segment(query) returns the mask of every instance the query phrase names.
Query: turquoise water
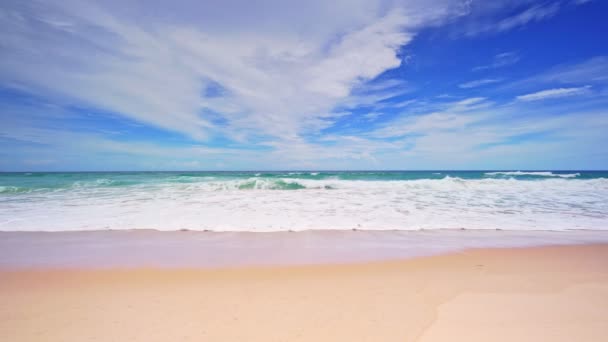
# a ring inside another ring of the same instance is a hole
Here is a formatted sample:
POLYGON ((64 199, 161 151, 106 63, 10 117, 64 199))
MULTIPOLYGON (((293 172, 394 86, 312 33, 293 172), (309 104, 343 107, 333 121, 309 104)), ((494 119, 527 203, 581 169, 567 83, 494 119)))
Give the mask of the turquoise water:
POLYGON ((40 173, 0 173, 0 194, 9 194, 90 187, 126 187, 138 185, 152 185, 160 183, 177 183, 220 182, 243 181, 238 184, 237 188, 243 190, 260 188, 278 190, 292 190, 307 189, 306 185, 297 181, 302 180, 389 181, 422 180, 439 180, 448 177, 466 180, 499 179, 530 180, 544 180, 553 178, 578 180, 608 178, 608 171, 328 171, 324 172, 310 171, 250 171, 248 172, 62 172, 40 173))

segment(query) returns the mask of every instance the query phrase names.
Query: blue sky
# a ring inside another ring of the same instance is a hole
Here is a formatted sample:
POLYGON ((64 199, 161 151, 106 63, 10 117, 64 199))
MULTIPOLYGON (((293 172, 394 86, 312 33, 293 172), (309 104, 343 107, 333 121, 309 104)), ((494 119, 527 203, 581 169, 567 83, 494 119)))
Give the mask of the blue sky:
POLYGON ((179 1, 5 1, 0 4, 0 171, 58 170, 181 170, 364 169, 608 169, 608 46, 606 42, 608 3, 601 1, 532 1, 378 0, 320 1, 179 1))

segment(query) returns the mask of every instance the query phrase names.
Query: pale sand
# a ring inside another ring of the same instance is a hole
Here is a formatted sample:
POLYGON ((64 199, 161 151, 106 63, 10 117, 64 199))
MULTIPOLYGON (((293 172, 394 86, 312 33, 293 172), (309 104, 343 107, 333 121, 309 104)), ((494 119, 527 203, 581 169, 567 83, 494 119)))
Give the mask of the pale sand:
POLYGON ((0 341, 425 341, 608 341, 608 244, 517 249, 472 250, 454 254, 399 261, 344 265, 257 267, 217 269, 56 270, 0 271, 0 341))

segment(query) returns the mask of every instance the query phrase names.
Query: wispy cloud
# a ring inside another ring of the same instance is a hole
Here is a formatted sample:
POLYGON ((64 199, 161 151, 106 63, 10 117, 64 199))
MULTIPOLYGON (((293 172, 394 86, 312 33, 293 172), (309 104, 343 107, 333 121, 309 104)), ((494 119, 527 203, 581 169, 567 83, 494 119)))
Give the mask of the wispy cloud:
POLYGON ((397 138, 409 148, 398 154, 398 158, 420 165, 436 167, 488 165, 484 158, 490 159, 498 165, 509 167, 515 165, 567 165, 568 161, 576 160, 577 165, 594 165, 594 161, 587 156, 599 153, 606 156, 595 144, 608 143, 608 137, 602 131, 608 128, 608 114, 604 111, 579 112, 568 110, 564 113, 559 113, 549 109, 542 115, 538 115, 538 109, 529 107, 525 101, 504 105, 498 105, 481 98, 472 98, 448 104, 443 110, 419 115, 404 115, 380 127, 369 134, 373 137, 397 138), (501 156, 497 162, 496 156, 501 156), (534 159, 540 162, 535 164, 534 159))
POLYGON ((517 96, 516 99, 522 101, 536 101, 550 99, 568 97, 574 96, 583 95, 588 93, 591 87, 589 86, 582 86, 584 87, 566 88, 557 88, 544 90, 528 94, 517 96))
POLYGON ((515 0, 508 2, 481 2, 476 4, 470 16, 463 19, 463 22, 458 24, 454 29, 456 33, 465 35, 470 37, 485 34, 499 34, 511 30, 525 27, 533 23, 549 19, 557 14, 562 7, 560 1, 553 1, 538 3, 533 1, 521 0, 523 1, 515 0), (505 11, 497 11, 496 8, 501 8, 505 11))
POLYGON ((157 170, 168 169, 262 169, 285 168, 301 169, 440 168, 472 168, 476 167, 513 168, 522 167, 553 168, 566 167, 574 162, 579 167, 598 167, 603 162, 586 157, 591 154, 607 156, 601 148, 607 144, 608 113, 601 110, 581 112, 573 111, 571 105, 561 104, 558 111, 548 107, 541 115, 525 101, 516 101, 505 106, 494 103, 484 98, 476 97, 439 104, 429 104, 430 111, 413 115, 407 111, 374 125, 370 130, 357 136, 345 134, 324 135, 312 141, 297 137, 291 140, 279 139, 267 140, 255 146, 210 147, 200 143, 189 143, 178 146, 169 146, 160 141, 150 141, 101 132, 75 132, 57 122, 53 127, 44 122, 36 122, 36 126, 22 124, 29 119, 16 117, 0 124, 0 142, 9 140, 17 143, 0 151, 0 170, 20 170, 38 167, 45 169, 64 169, 66 165, 76 165, 81 169, 103 170, 116 168, 157 170), (32 160, 50 161, 44 165, 31 165, 32 160), (550 139, 521 139, 521 137, 548 136, 550 139))
POLYGON ((596 85, 602 87, 608 85, 608 56, 597 56, 580 62, 566 63, 551 67, 545 71, 539 72, 529 77, 500 85, 501 90, 514 90, 523 91, 540 88, 538 86, 568 88, 573 87, 582 87, 586 85, 596 85))
POLYGON ((500 68, 508 66, 517 63, 520 59, 519 53, 513 52, 504 52, 494 56, 492 63, 485 65, 474 67, 471 71, 479 71, 483 70, 500 68))
POLYGON ((374 131, 370 132, 370 136, 377 138, 385 138, 402 137, 411 134, 418 134, 422 133, 427 134, 440 130, 460 128, 478 119, 468 113, 487 107, 492 104, 484 98, 476 97, 443 104, 442 108, 437 108, 437 111, 420 115, 405 115, 385 124, 374 131))
POLYGON ((598 56, 579 63, 558 65, 545 72, 540 74, 535 77, 525 80, 528 82, 548 82, 571 83, 578 83, 582 82, 589 83, 608 83, 608 56, 598 56))
POLYGON ((371 112, 363 115, 361 116, 367 121, 374 121, 376 120, 384 114, 380 112, 371 112))
POLYGON ((559 1, 553 3, 547 4, 535 5, 515 15, 504 19, 497 23, 493 29, 499 32, 508 30, 525 25, 529 23, 544 20, 553 16, 559 11, 560 7, 559 1))
POLYGON ((479 79, 481 80, 476 80, 460 84, 458 88, 467 89, 474 88, 482 86, 500 82, 503 81, 500 79, 479 79))

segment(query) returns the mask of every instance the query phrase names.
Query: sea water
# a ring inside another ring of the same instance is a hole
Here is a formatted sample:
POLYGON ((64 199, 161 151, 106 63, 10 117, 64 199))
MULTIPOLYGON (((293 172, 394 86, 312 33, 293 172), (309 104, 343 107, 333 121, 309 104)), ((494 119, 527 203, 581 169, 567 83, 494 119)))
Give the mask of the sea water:
POLYGON ((331 171, 170 172, 96 172, 36 173, 0 173, 0 231, 56 231, 148 229, 169 230, 252 231, 353 230, 497 229, 522 231, 541 230, 608 230, 608 172, 600 171, 331 171))

